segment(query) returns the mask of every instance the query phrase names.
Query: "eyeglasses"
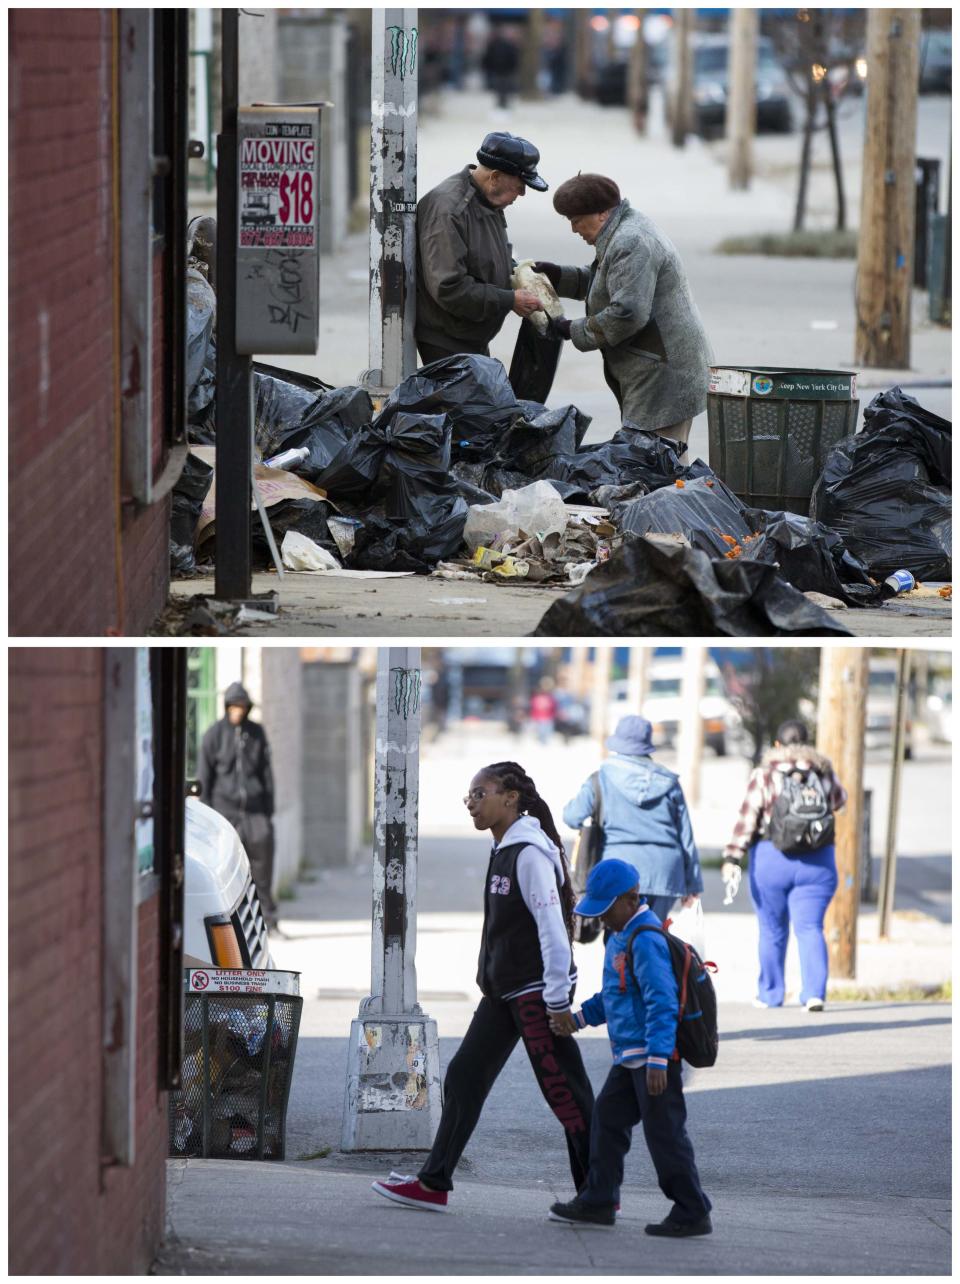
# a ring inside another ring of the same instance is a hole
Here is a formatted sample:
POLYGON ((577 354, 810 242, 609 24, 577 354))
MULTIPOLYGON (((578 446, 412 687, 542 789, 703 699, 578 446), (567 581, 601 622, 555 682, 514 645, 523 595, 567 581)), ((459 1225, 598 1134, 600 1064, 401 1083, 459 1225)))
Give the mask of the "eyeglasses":
POLYGON ((487 790, 480 788, 475 788, 467 792, 463 799, 464 804, 471 802, 480 802, 486 797, 491 794, 496 794, 502 792, 501 790, 487 790))

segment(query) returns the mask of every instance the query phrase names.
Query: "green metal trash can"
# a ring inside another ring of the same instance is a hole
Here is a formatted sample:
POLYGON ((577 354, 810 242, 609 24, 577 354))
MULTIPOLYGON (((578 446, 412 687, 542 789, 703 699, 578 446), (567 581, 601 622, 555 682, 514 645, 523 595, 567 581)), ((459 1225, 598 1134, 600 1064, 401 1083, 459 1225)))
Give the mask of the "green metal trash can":
POLYGON ((809 514, 811 496, 828 454, 841 439, 856 432, 859 402, 856 396, 856 373, 847 371, 782 368, 711 366, 707 405, 710 467, 740 499, 754 507, 809 514))

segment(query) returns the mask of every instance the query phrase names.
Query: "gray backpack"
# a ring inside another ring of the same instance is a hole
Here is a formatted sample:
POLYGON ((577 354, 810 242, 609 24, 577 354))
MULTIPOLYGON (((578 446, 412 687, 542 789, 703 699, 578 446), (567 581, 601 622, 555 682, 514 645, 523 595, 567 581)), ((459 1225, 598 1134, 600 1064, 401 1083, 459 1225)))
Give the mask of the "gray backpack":
POLYGON ((812 768, 805 772, 798 768, 785 775, 782 790, 774 802, 765 837, 786 856, 800 856, 812 853, 834 841, 834 818, 820 775, 812 768))

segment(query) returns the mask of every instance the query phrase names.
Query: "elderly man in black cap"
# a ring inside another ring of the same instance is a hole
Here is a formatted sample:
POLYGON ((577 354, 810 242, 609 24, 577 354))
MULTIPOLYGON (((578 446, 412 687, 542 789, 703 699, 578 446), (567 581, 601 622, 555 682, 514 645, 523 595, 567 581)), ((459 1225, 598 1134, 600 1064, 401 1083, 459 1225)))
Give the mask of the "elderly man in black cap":
POLYGON ((571 341, 579 351, 601 351, 605 377, 619 404, 622 421, 678 442, 683 454, 694 417, 706 408, 710 355, 708 341, 676 248, 648 217, 631 207, 612 178, 583 172, 561 184, 553 198, 554 209, 570 221, 571 230, 596 250, 593 263, 583 268, 537 261, 533 267, 547 276, 561 297, 586 300, 586 318, 571 320, 562 317, 551 322, 553 334, 571 341))
POLYGON ((419 201, 417 209, 418 244, 416 342, 423 364, 460 353, 489 354, 488 345, 512 310, 524 318, 542 307, 536 296, 527 290, 511 288, 512 256, 503 209, 525 194, 527 186, 542 193, 548 186, 536 171, 540 153, 529 141, 506 133, 488 133, 477 153, 478 165, 469 165, 437 186, 419 201))

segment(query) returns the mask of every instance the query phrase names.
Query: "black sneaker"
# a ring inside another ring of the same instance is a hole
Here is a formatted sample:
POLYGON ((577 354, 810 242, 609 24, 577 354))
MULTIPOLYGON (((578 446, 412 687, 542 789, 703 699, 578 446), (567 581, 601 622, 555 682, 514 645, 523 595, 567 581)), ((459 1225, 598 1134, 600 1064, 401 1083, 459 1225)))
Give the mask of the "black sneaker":
POLYGON ((659 1223, 645 1225, 645 1233, 653 1236, 677 1238, 706 1235, 712 1232, 712 1223, 709 1215, 705 1215, 700 1219, 693 1222, 681 1222, 673 1219, 669 1216, 659 1223))
POLYGON ((586 1204, 576 1198, 566 1203, 558 1202, 550 1208, 549 1219, 562 1223, 607 1229, 614 1227, 616 1219, 614 1206, 610 1205, 605 1206, 586 1204))

